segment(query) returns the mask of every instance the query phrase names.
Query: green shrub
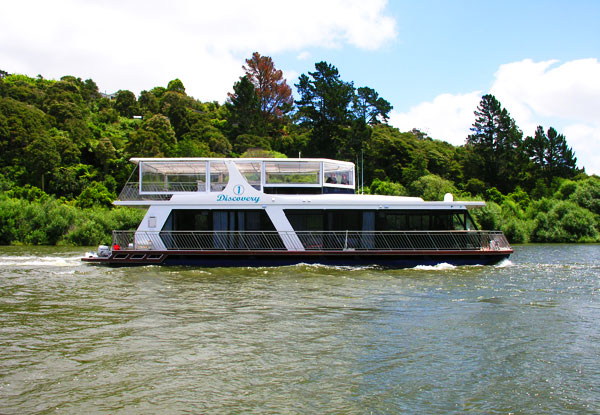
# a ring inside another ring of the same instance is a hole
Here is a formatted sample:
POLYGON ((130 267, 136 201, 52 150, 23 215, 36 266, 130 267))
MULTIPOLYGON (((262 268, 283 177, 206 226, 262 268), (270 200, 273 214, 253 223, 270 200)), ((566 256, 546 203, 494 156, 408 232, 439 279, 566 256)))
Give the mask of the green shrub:
POLYGON ((483 196, 485 193, 485 183, 481 180, 476 178, 472 178, 467 181, 464 190, 468 192, 472 195, 475 196, 479 195, 483 196))
POLYGON ((108 207, 112 206, 112 203, 116 196, 108 190, 104 184, 94 181, 83 190, 76 200, 76 206, 82 208, 90 208, 98 206, 103 206, 108 207))
POLYGON ((501 205, 502 204, 504 200, 504 196, 496 187, 492 187, 486 191, 486 200, 493 202, 499 205, 501 205))
POLYGON ((95 222, 85 222, 76 227, 66 235, 65 240, 69 245, 86 246, 93 246, 101 244, 110 244, 112 239, 103 229, 99 228, 95 222))
POLYGON ((410 184, 411 192, 414 196, 420 196, 425 200, 432 201, 443 200, 445 193, 456 193, 457 189, 451 181, 444 179, 439 176, 431 174, 419 178, 410 184))
POLYGON ((472 210, 471 214, 478 224, 480 229, 487 230, 495 230, 499 229, 502 221, 502 211, 501 207, 497 204, 493 202, 488 202, 485 206, 479 209, 472 210))
POLYGON ((600 214, 600 179, 593 177, 579 183, 575 191, 570 195, 569 200, 572 200, 580 206, 585 208, 596 214, 600 214))
POLYGON ((559 187, 557 191, 554 196, 557 199, 563 200, 567 200, 570 196, 572 194, 576 191, 578 185, 576 182, 569 180, 564 180, 559 187))
POLYGON ((542 211, 538 212, 535 217, 535 224, 532 233, 532 241, 537 242, 587 242, 598 241, 599 235, 597 228, 597 219, 594 214, 571 201, 558 201, 554 205, 547 213, 542 211))
POLYGON ((404 196, 408 194, 407 190, 400 183, 396 183, 388 181, 383 181, 379 179, 374 179, 369 189, 369 194, 386 195, 404 196))
POLYGON ((532 223, 524 220, 519 219, 515 217, 511 217, 504 221, 504 222, 500 228, 505 234, 508 240, 512 243, 517 243, 517 244, 529 242, 530 228, 532 227, 532 223))

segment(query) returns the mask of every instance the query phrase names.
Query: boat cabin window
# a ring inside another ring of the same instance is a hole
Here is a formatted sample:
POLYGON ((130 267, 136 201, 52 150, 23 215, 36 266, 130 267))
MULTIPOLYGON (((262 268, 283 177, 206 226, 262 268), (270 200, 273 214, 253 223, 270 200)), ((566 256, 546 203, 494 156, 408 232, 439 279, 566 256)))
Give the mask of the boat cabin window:
POLYGON ((382 231, 391 230, 425 231, 432 230, 466 230, 477 229, 472 219, 467 211, 439 210, 420 211, 410 210, 405 211, 393 210, 387 211, 378 211, 377 214, 375 228, 382 231))
POLYGON ((186 209, 173 209, 170 214, 161 231, 274 231, 275 228, 267 214, 263 209, 241 210, 208 210, 186 209))
POLYGON ((286 250, 283 242, 266 213, 263 209, 243 210, 211 210, 175 209, 171 213, 160 234, 160 238, 167 249, 192 250, 211 250, 234 249, 250 250, 254 249, 261 250, 265 248, 286 250))
POLYGON ((357 230, 373 230, 373 223, 374 211, 350 210, 312 210, 286 209, 285 213, 294 230, 299 231, 334 231, 357 230))
POLYGON ((139 163, 140 194, 151 194, 205 191, 206 187, 206 162, 185 162, 145 161, 139 163))
POLYGON ((210 161, 210 192, 220 192, 224 190, 228 183, 229 179, 229 171, 227 167, 225 162, 221 161, 210 161))
POLYGON ((241 174, 251 186, 257 190, 261 190, 261 162, 235 161, 236 167, 241 174))
POLYGON ((333 185, 341 185, 350 186, 354 189, 354 168, 346 165, 336 163, 324 162, 323 165, 324 186, 333 185))
POLYGON ((230 179, 229 168, 233 165, 250 186, 257 190, 273 194, 312 194, 335 193, 355 193, 355 179, 354 164, 349 162, 320 159, 193 159, 132 159, 138 166, 126 184, 127 192, 122 192, 123 196, 120 200, 168 200, 167 197, 175 193, 206 192, 222 192, 227 186, 230 179), (139 180, 132 180, 133 176, 139 180))
POLYGON ((464 230, 477 229, 467 211, 435 210, 407 210, 403 211, 397 210, 354 210, 350 209, 342 210, 311 210, 289 209, 284 212, 295 231, 342 231, 346 230, 355 231, 407 231, 464 230))
POLYGON ((265 169, 265 185, 274 186, 305 185, 320 185, 321 162, 289 161, 267 161, 264 163, 265 169))

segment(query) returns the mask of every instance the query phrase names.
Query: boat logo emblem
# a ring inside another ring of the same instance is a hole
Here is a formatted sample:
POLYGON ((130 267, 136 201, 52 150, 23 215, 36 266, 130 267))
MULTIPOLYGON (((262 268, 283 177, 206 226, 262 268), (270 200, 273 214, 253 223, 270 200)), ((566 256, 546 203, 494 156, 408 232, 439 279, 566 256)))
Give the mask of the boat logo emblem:
POLYGON ((245 189, 244 188, 242 185, 236 185, 233 189, 233 193, 236 195, 241 195, 243 194, 245 189))

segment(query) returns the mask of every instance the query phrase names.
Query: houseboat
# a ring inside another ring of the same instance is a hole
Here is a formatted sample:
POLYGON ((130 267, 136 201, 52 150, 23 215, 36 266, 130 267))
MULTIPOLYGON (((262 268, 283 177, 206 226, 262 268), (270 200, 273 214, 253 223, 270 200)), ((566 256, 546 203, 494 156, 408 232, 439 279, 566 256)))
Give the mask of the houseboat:
POLYGON ((426 201, 417 197, 366 195, 357 192, 355 167, 353 163, 326 159, 304 158, 293 159, 253 158, 133 158, 134 170, 114 205, 148 208, 143 221, 135 231, 113 231, 112 246, 100 246, 97 252, 81 259, 85 262, 117 266, 158 264, 167 265, 228 266, 276 266, 302 263, 333 265, 372 265, 392 267, 409 267, 447 263, 455 265, 494 264, 508 257, 513 252, 502 231, 478 230, 469 213, 470 209, 484 206, 484 202, 455 201, 450 193, 441 201, 426 201))

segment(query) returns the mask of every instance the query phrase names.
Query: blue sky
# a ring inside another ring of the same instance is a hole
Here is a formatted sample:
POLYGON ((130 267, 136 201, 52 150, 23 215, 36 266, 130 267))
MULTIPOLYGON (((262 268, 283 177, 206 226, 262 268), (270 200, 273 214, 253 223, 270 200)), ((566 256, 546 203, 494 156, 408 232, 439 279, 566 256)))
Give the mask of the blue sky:
POLYGON ((223 101, 242 72, 241 67, 254 50, 271 57, 292 85, 299 74, 314 70, 314 63, 324 60, 338 67, 343 80, 374 88, 395 107, 389 122, 404 131, 419 127, 435 138, 462 145, 474 120, 473 112, 483 94, 493 93, 515 118, 525 135, 532 135, 537 125, 552 126, 565 135, 586 172, 600 174, 600 1, 406 1, 314 0, 273 2, 228 0, 218 2, 138 0, 58 0, 52 1, 25 0, 4 4, 0 20, 0 70, 57 79, 67 74, 94 79, 102 91, 131 90, 136 93, 181 78, 189 94, 200 100, 223 101))

